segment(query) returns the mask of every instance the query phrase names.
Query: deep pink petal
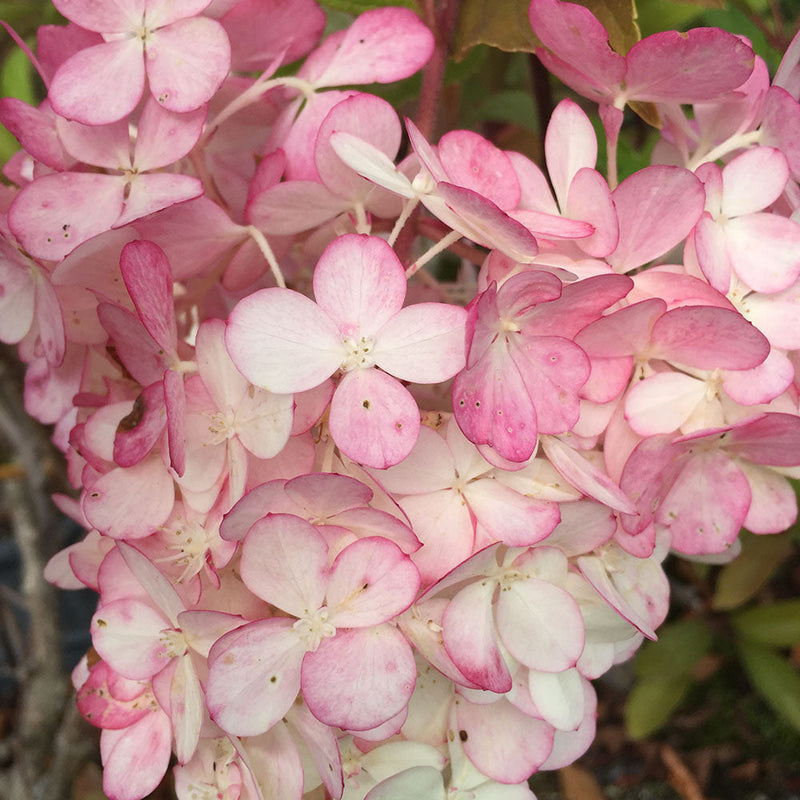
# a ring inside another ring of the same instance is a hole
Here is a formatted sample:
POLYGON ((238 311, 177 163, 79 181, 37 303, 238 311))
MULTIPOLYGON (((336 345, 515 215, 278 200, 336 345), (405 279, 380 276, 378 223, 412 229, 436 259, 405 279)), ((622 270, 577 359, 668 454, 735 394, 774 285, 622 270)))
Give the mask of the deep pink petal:
POLYGON ((478 445, 485 444, 495 449, 503 457, 516 462, 526 461, 535 451, 538 434, 536 410, 528 389, 517 367, 509 356, 506 348, 493 345, 490 351, 472 367, 463 371, 456 376, 452 392, 454 414, 460 428, 468 439, 478 445))
POLYGON ((656 33, 634 44, 626 56, 627 70, 624 93, 627 98, 653 102, 690 103, 717 98, 721 94, 735 89, 747 79, 753 69, 753 51, 740 37, 717 28, 696 28, 686 32, 668 31, 656 33))
POLYGON ((652 331, 651 357, 674 361, 702 369, 746 369, 762 363, 767 356, 770 348, 767 339, 752 325, 736 312, 720 308, 695 306, 676 308, 668 311, 655 322, 652 331))
POLYGON ((16 197, 9 210, 9 226, 25 249, 35 257, 50 260, 59 260, 84 241, 110 229, 121 215, 126 179, 122 176, 87 173, 57 173, 43 176, 25 187, 16 197))
POLYGON ((387 624, 371 628, 340 631, 332 638, 324 640, 316 651, 305 655, 302 670, 302 688, 304 697, 312 713, 323 723, 351 730, 368 730, 378 726, 400 713, 407 705, 414 688, 417 671, 410 645, 398 629, 387 624))
POLYGON ((617 248, 608 259, 618 271, 624 272, 641 265, 665 253, 685 238, 700 218, 705 206, 705 193, 699 180, 689 171, 679 167, 657 165, 644 168, 623 181, 612 194, 619 220, 620 237, 617 248))
POLYGON ((364 12, 347 29, 330 61, 322 73, 313 80, 316 87, 324 87, 369 83, 389 83, 410 76, 427 62, 433 50, 434 42, 430 31, 413 11, 403 8, 378 8, 364 12))
POLYGON ((248 203, 246 210, 246 219, 267 234, 286 235, 298 233, 318 226, 351 209, 353 204, 347 199, 335 194, 324 185, 315 181, 292 180, 277 184, 252 197, 248 203))
POLYGON ((155 342, 168 354, 176 352, 177 332, 173 301, 173 286, 171 268, 166 256, 159 246, 150 241, 133 241, 124 247, 120 256, 120 272, 142 323, 155 342))
POLYGON ((85 125, 78 122, 70 122, 59 117, 56 121, 56 128, 63 147, 73 158, 84 163, 120 171, 129 170, 131 166, 130 135, 128 121, 124 120, 106 125, 85 125))
POLYGON ((418 437, 420 425, 419 409, 411 394, 394 378, 376 369, 354 369, 345 375, 335 392, 331 403, 330 418, 330 429, 333 439, 344 454, 363 465, 381 469, 397 464, 411 451, 418 437))
POLYGON ((202 17, 193 17, 180 20, 150 34, 147 44, 147 56, 146 61, 150 92, 155 99, 168 110, 181 113, 194 111, 212 98, 229 72, 230 62, 230 45, 223 27, 217 21, 202 17))

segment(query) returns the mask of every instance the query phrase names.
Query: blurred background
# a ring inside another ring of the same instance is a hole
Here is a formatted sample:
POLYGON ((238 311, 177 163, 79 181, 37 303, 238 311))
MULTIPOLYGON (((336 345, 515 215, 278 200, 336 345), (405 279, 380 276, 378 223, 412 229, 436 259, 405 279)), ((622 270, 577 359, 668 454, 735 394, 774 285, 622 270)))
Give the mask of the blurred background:
MULTIPOLYGON (((587 754, 571 767, 534 776, 530 782, 539 800, 800 800, 800 527, 783 534, 757 537, 743 532, 741 558, 720 567, 670 558, 666 564, 672 587, 672 609, 656 643, 647 643, 633 661, 615 668, 597 683, 599 710, 597 739, 587 754)), ((80 527, 59 513, 49 498, 54 493, 71 493, 62 456, 50 443, 49 432, 24 414, 23 370, 12 347, 0 346, 0 800, 103 800, 97 732, 77 715, 68 674, 91 645, 88 632, 96 598, 91 591, 60 592, 43 581, 42 571, 51 555, 82 537, 80 527)), ((541 162, 542 133, 553 107, 567 92, 546 74, 507 21, 524 10, 528 0, 462 0, 452 59, 447 68, 439 129, 475 129, 504 149, 519 150, 541 162)), ((636 22, 643 36, 662 29, 715 26, 746 36, 773 73, 800 20, 800 0, 638 0, 636 22)), ((37 106, 45 88, 10 34, 0 31, 0 97, 14 96, 37 106)), ((64 22, 45 0, 0 1, 0 18, 34 49, 37 26, 64 22)), ((637 116, 628 115, 619 156, 621 178, 647 164, 658 133, 637 116)), ((355 13, 378 5, 405 4, 425 15, 433 13, 433 0, 392 3, 369 0, 324 1, 331 30, 345 26, 355 13)), ((412 114, 420 77, 399 84, 368 88, 412 114)), ((586 0, 593 10, 634 15, 632 0, 586 0)), ((0 165, 19 148, 13 136, 0 127, 0 165)), ((173 798, 169 775, 152 798, 173 798)))

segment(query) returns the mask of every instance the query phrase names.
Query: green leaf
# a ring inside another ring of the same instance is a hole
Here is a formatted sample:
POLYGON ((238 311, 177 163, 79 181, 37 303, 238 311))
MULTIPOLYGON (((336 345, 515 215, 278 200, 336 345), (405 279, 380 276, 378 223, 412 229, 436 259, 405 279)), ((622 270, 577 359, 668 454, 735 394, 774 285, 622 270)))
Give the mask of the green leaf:
POLYGON ((800 600, 785 600, 739 612, 731 617, 731 621, 738 634, 754 642, 775 647, 788 647, 800 643, 800 600))
POLYGON ((800 732, 800 673, 784 658, 764 646, 742 639, 739 643, 739 651, 744 668, 755 690, 770 704, 777 714, 785 719, 800 732))
POLYGON ((631 739, 644 738, 656 731, 665 723, 684 699, 692 685, 692 680, 690 676, 685 675, 671 678, 656 677, 639 681, 633 688, 626 703, 624 715, 627 732, 631 739))
POLYGON ((690 618, 669 624, 659 629, 657 641, 647 643, 640 651, 636 658, 635 665, 636 674, 642 681, 655 680, 668 680, 674 678, 690 677, 694 667, 708 652, 712 643, 711 633, 705 623, 699 619, 690 618))
POLYGON ((755 535, 744 532, 741 537, 742 545, 742 552, 738 558, 723 567, 718 578, 715 593, 712 600, 712 608, 718 611, 731 610, 742 605, 755 595, 792 551, 792 542, 788 534, 755 535))
POLYGON ((615 51, 623 55, 642 37, 637 22, 637 13, 634 0, 577 0, 581 4, 588 8, 598 19, 608 31, 610 44, 615 51))
POLYGON ((534 101, 530 93, 522 90, 507 90, 491 94, 485 101, 474 108, 469 118, 470 120, 512 123, 535 131, 537 127, 537 117, 534 101))
POLYGON ((470 49, 480 44, 486 44, 508 52, 524 51, 533 52, 539 43, 532 31, 528 15, 530 0, 464 0, 461 7, 458 24, 454 41, 453 56, 459 62, 470 49))
MULTIPOLYGON (((458 61, 473 47, 479 44, 485 44, 510 52, 522 51, 533 52, 540 43, 533 33, 529 22, 528 11, 530 0, 464 0, 461 8, 454 46, 454 56, 458 61)), ((635 0, 576 0, 594 13, 608 31, 610 44, 618 53, 625 54, 640 37, 640 32, 636 22, 635 0)))
POLYGON ((368 10, 391 6, 401 6, 413 9, 419 13, 420 11, 420 5, 414 0, 320 0, 320 5, 326 8, 354 15, 358 15, 368 10))

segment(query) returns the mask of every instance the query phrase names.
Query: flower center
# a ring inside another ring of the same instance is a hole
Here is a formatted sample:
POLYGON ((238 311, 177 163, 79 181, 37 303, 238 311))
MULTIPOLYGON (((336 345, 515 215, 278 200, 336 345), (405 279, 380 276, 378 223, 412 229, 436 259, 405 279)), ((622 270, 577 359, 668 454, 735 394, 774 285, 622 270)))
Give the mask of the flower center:
POLYGON ((316 651, 323 639, 334 637, 337 628, 327 622, 328 610, 325 606, 300 619, 294 624, 292 629, 298 636, 304 644, 308 652, 316 651))
POLYGON ((354 369, 365 369, 374 366, 375 362, 372 352, 374 347, 373 339, 363 336, 357 339, 349 337, 344 339, 344 344, 347 351, 347 355, 342 363, 341 368, 343 372, 348 372, 354 369))

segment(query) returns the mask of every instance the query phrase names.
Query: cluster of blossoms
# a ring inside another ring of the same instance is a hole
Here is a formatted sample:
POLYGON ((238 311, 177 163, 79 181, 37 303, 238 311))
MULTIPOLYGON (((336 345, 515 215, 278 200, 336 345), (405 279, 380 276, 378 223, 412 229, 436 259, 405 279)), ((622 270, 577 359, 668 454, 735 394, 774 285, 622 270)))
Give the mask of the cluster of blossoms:
POLYGON ((53 0, 69 25, 41 27, 33 60, 49 91, 38 109, 14 99, 0 100, 0 118, 24 147, 5 168, 0 237, 0 340, 20 345, 28 413, 53 427, 80 499, 55 498, 89 533, 50 562, 46 577, 63 588, 91 587, 99 593, 92 648, 73 674, 80 711, 101 733, 105 793, 113 800, 139 800, 160 783, 172 760, 180 800, 530 799, 529 775, 570 764, 594 736, 596 701, 591 682, 651 638, 667 613, 666 553, 725 560, 735 555, 741 526, 761 535, 782 531, 797 518, 796 498, 787 477, 800 475, 800 188, 800 39, 796 39, 774 79, 743 39, 713 28, 652 35, 619 56, 588 9, 556 0, 533 0, 529 13, 545 67, 598 107, 608 142, 608 176, 596 171, 597 139, 585 111, 569 99, 557 105, 545 134, 546 173, 522 154, 503 151, 474 131, 451 130, 434 145, 408 120, 409 154, 397 164, 404 126, 387 101, 349 87, 404 79, 425 66, 435 46, 432 33, 409 9, 374 9, 320 42, 326 18, 312 0, 53 0), (651 103, 663 123, 652 164, 617 184, 615 151, 625 105, 651 103), (463 258, 457 282, 440 281, 424 265, 450 245, 463 258), (279 66, 301 60, 297 74, 276 76, 279 66), (425 253, 423 234, 440 240, 425 253))

